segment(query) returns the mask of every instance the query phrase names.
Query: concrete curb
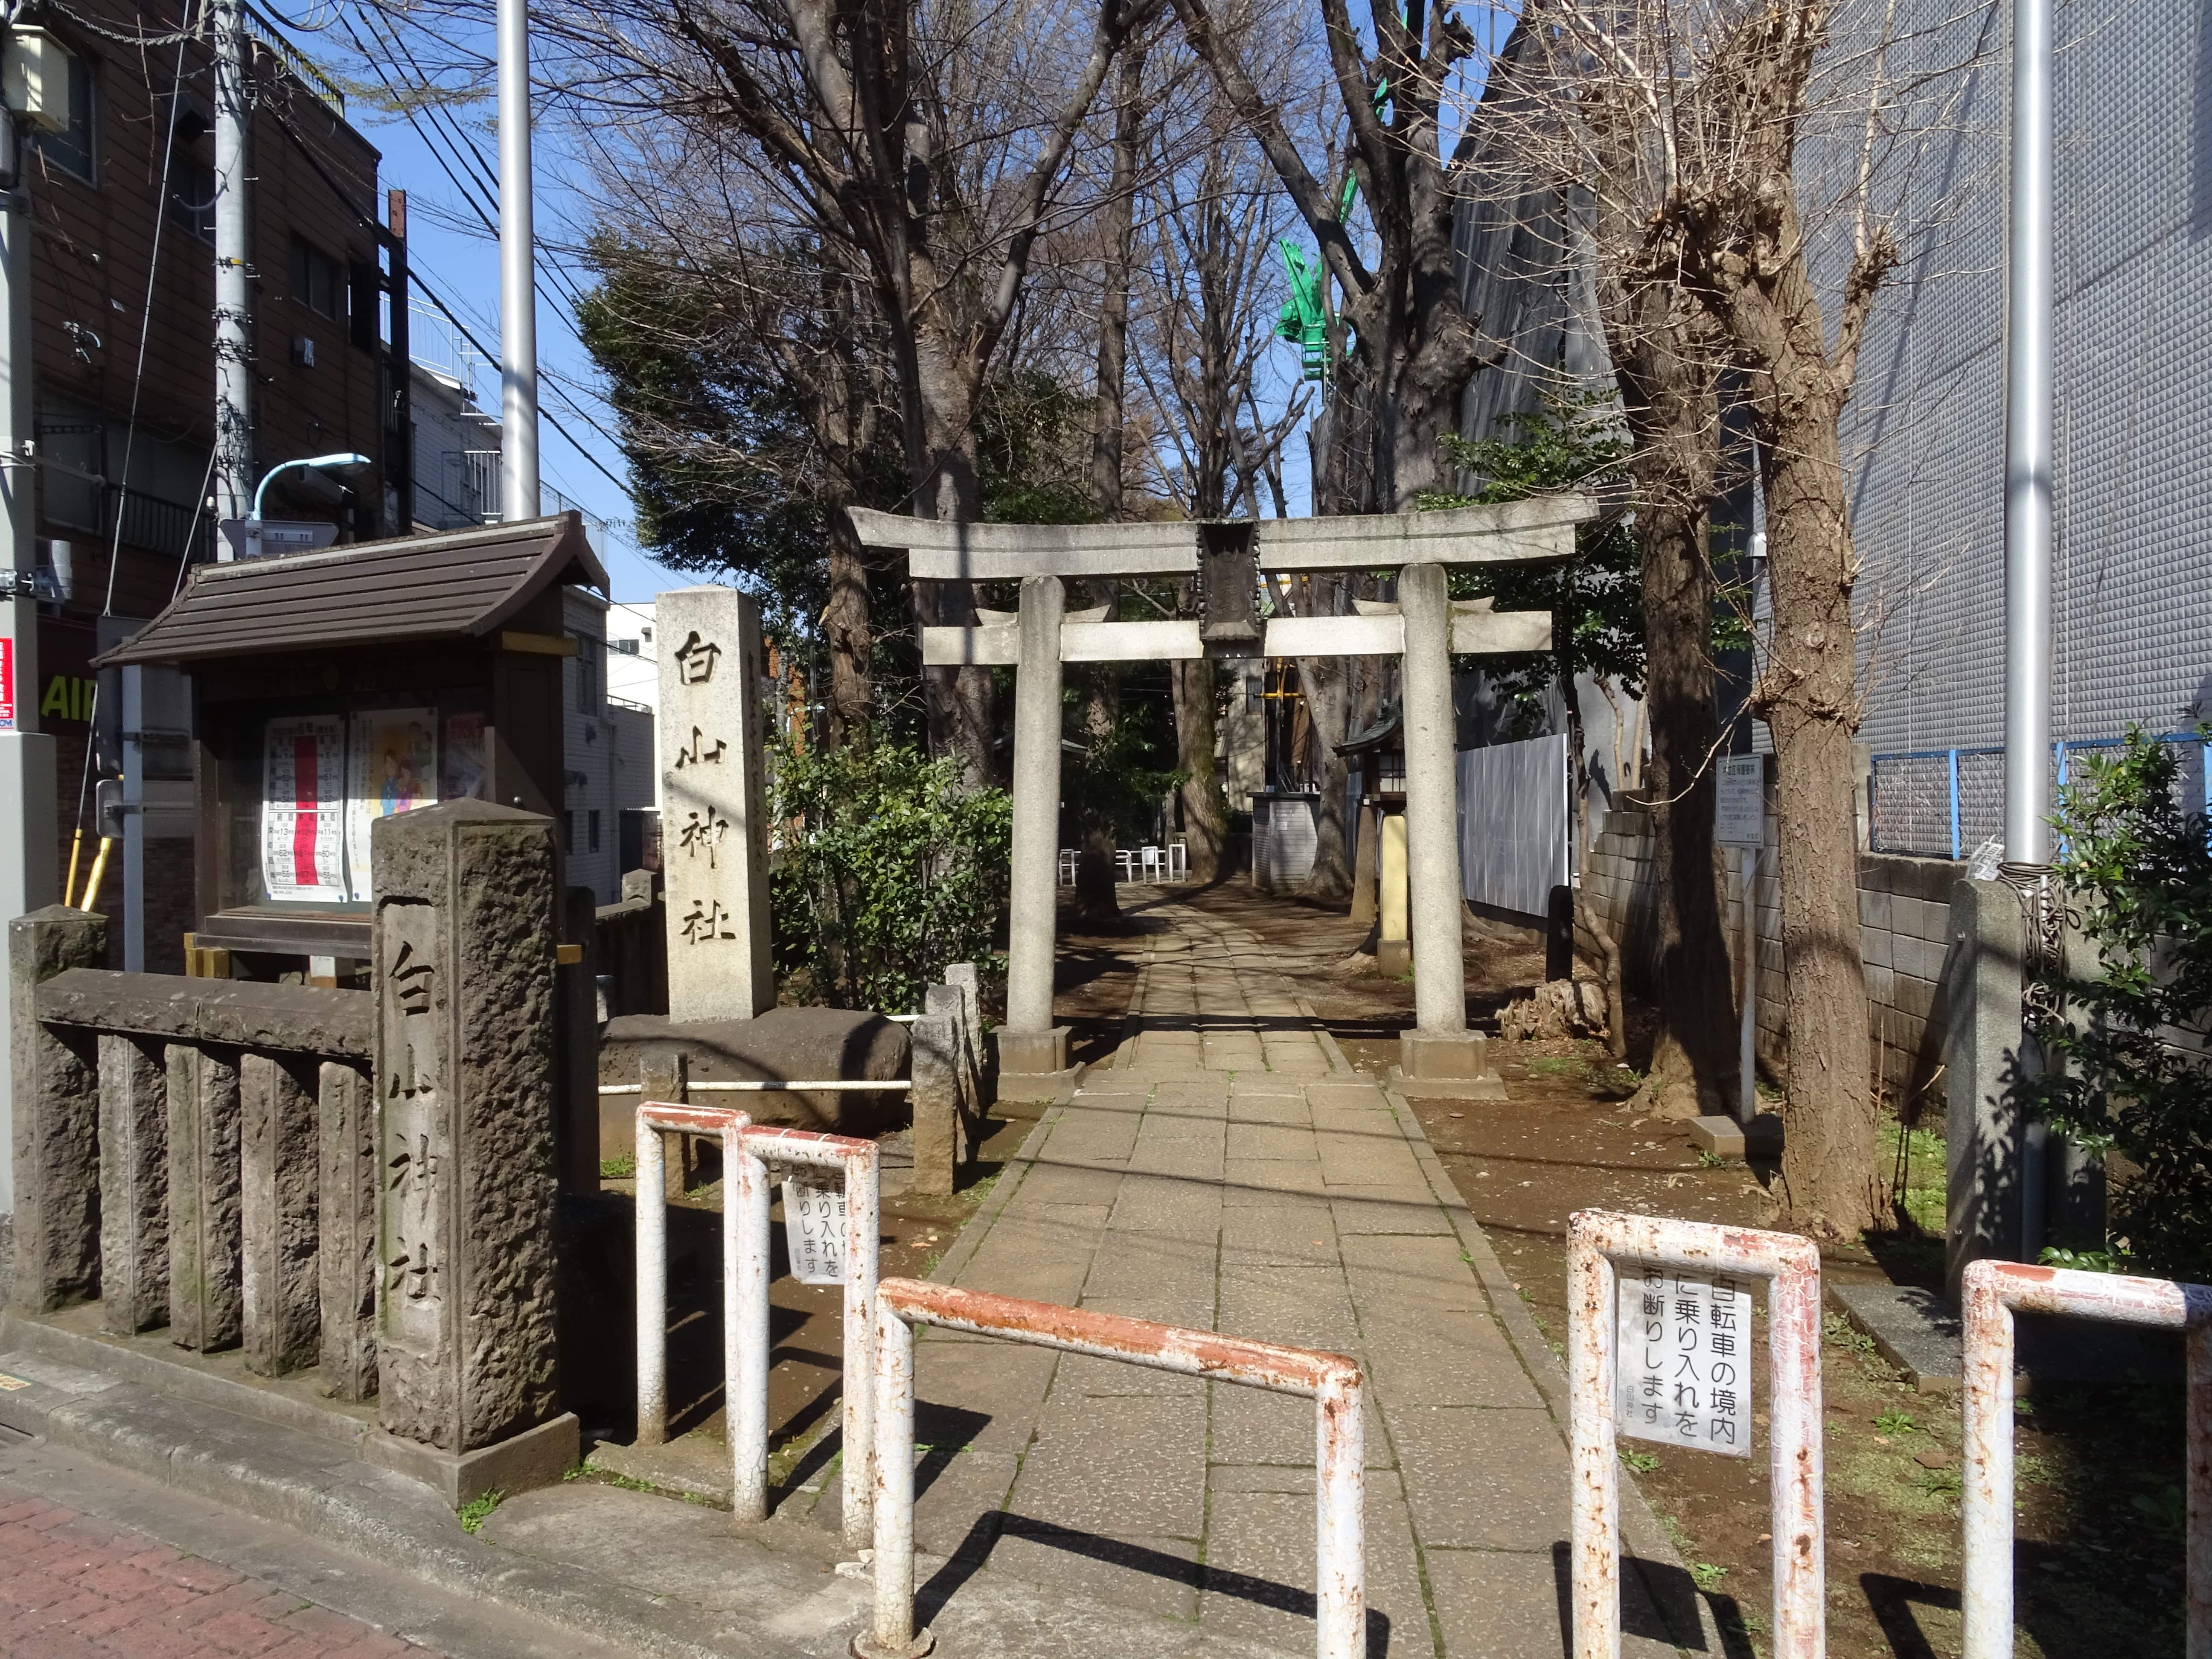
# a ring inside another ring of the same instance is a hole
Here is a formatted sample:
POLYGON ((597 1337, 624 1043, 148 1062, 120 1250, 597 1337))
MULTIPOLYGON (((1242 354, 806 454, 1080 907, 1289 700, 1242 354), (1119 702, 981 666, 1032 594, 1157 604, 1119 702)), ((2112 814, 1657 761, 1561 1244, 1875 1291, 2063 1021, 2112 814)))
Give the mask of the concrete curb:
POLYGON ((929 1275, 931 1281, 951 1284, 966 1267, 1035 1163, 1039 1159, 1045 1139, 1066 1109, 1066 1102, 1054 1102, 1048 1106, 1001 1171, 990 1194, 929 1275))
MULTIPOLYGON (((1568 1433, 1569 1385, 1563 1363, 1546 1341, 1480 1226, 1465 1204, 1403 1095, 1386 1085, 1385 1095, 1396 1121, 1528 1373, 1538 1389, 1564 1440, 1568 1433)), ((1690 1572, 1626 1468, 1619 1474, 1623 1552, 1637 1566, 1650 1604, 1664 1617, 1668 1601, 1643 1568, 1647 1562, 1673 1567, 1688 1579, 1690 1572)), ((1699 1629, 1687 1633, 1670 1622, 1670 1634, 1679 1651, 1723 1656, 1729 1651, 1705 1597, 1695 1596, 1699 1629)))

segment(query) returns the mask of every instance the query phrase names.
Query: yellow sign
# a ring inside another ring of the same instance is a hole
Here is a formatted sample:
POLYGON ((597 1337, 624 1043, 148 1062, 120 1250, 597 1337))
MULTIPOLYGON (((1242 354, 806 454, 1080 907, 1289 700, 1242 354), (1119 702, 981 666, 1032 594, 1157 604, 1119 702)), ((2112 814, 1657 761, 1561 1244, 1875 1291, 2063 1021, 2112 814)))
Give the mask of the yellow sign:
POLYGON ((40 720, 55 719, 84 722, 91 718, 97 683, 94 679, 60 674, 50 676, 40 708, 40 720))

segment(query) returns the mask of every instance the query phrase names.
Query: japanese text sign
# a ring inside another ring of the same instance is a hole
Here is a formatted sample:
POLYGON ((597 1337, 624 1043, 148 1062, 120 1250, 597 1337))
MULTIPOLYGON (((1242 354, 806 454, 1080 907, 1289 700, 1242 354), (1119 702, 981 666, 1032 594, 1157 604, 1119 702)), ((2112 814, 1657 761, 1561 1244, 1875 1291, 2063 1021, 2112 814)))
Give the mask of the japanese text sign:
POLYGON ((1619 1433, 1742 1457, 1750 1453, 1751 1297, 1739 1278, 1689 1273, 1654 1265, 1633 1267, 1625 1263, 1619 1278, 1615 1408, 1619 1433))
POLYGON ((847 1207, 843 1186, 817 1187, 796 1179, 786 1179, 782 1186, 788 1257, 793 1275, 801 1282, 811 1285, 836 1285, 843 1282, 847 1207))

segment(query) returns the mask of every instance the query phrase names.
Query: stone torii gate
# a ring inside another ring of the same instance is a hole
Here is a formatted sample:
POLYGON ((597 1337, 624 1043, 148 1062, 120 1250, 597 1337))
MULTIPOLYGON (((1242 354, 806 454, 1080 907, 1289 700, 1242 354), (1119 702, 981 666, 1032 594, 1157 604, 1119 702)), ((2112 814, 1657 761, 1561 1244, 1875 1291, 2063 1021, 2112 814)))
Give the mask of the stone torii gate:
POLYGON ((860 542, 907 551, 914 580, 1020 583, 1017 612, 979 611, 979 626, 922 629, 925 665, 1016 665, 1007 1020, 999 1035, 1001 1099, 1048 1099, 1070 1079, 1066 1029, 1052 1023, 1060 775, 1062 664, 1071 662, 1401 654, 1402 660, 1407 852, 1417 1028, 1403 1035, 1396 1079, 1413 1092, 1484 1095, 1501 1092, 1481 1035, 1467 1030, 1450 657, 1543 651, 1553 642, 1550 612, 1494 612, 1487 601, 1450 601, 1446 566, 1550 562, 1572 556, 1576 527, 1600 510, 1586 497, 1565 495, 1425 513, 1249 521, 1037 526, 948 523, 849 508, 860 542), (1386 571, 1398 574, 1396 603, 1364 602, 1352 616, 1259 617, 1260 577, 1386 571), (1065 582, 1136 577, 1196 578, 1203 615, 1196 620, 1109 622, 1106 609, 1068 613, 1065 582))

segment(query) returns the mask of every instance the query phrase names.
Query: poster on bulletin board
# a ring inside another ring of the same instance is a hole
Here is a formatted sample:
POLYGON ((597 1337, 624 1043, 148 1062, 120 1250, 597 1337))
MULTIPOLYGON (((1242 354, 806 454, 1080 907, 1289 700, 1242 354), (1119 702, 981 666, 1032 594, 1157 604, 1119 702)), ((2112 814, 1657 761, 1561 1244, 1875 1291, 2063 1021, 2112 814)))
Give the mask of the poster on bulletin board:
POLYGON ((348 805, 348 856, 352 897, 359 902, 372 897, 371 826, 378 817, 434 804, 438 799, 438 713, 432 708, 393 708, 355 714, 349 735, 351 778, 348 805))
POLYGON ((270 720, 265 728, 261 842, 262 874, 267 897, 280 902, 343 902, 347 896, 344 866, 343 825, 346 790, 343 763, 345 725, 342 715, 299 717, 270 720))

